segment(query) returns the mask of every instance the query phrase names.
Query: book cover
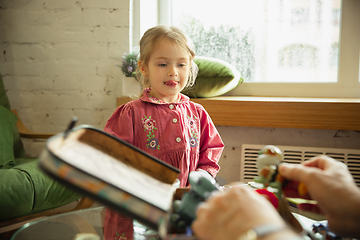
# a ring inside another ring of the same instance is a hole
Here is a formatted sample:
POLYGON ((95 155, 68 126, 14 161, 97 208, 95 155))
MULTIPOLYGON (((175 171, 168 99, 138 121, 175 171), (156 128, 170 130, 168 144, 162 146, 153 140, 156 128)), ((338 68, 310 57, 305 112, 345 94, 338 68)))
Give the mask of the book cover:
POLYGON ((170 165, 165 163, 130 144, 93 127, 83 125, 73 129, 68 133, 62 133, 48 139, 44 150, 39 158, 39 165, 47 174, 82 193, 114 209, 147 225, 152 228, 157 229, 170 210, 176 186, 174 184, 180 171, 170 165))

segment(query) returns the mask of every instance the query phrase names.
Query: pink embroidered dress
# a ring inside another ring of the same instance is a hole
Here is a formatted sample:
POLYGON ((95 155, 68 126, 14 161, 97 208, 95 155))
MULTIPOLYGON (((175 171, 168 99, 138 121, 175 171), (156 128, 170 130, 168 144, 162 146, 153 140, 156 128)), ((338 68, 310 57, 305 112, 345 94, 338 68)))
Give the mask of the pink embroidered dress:
MULTIPOLYGON (((144 90, 143 95, 140 99, 134 100, 117 108, 107 122, 104 131, 116 136, 140 148, 161 160, 172 165, 180 170, 178 178, 180 181, 180 186, 184 187, 188 185, 188 175, 191 171, 195 171, 200 169, 206 171, 215 177, 220 168, 218 162, 224 147, 223 142, 218 132, 206 110, 199 104, 190 101, 187 96, 180 94, 177 102, 171 103, 166 103, 149 95, 150 88, 144 90)), ((110 210, 106 212, 105 223, 105 234, 110 228, 113 234, 107 239, 113 239, 122 234, 121 230, 125 225, 125 223, 117 220, 112 215, 120 215, 110 210), (119 234, 115 235, 114 231, 119 234)), ((131 232, 127 232, 127 239, 132 239, 131 232)))

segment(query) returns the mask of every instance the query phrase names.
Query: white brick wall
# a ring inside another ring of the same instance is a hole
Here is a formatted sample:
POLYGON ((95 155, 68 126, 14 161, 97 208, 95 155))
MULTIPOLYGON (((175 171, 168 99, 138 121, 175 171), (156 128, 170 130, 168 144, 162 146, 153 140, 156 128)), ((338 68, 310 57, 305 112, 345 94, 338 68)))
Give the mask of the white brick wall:
POLYGON ((68 0, 55 1, 51 0, 36 0, 30 1, 20 0, 12 1, 0 0, 0 43, 1 49, 0 68, 12 107, 17 109, 24 123, 34 131, 51 132, 63 131, 73 115, 79 116, 79 124, 86 123, 102 128, 109 116, 115 108, 116 97, 121 93, 121 81, 122 75, 119 68, 114 65, 120 62, 122 54, 129 50, 129 1, 121 0, 86 0, 82 1, 68 0))
MULTIPOLYGON (((88 124, 102 128, 116 106, 116 97, 120 96, 122 91, 122 72, 114 65, 119 63, 123 53, 129 51, 129 0, 63 0, 59 1, 47 0, 18 0, 12 1, 0 0, 0 69, 12 108, 16 108, 23 122, 33 131, 48 132, 60 132, 64 130, 73 116, 77 116, 80 124, 88 124)), ((25 146, 30 153, 34 143, 25 141, 25 146)))

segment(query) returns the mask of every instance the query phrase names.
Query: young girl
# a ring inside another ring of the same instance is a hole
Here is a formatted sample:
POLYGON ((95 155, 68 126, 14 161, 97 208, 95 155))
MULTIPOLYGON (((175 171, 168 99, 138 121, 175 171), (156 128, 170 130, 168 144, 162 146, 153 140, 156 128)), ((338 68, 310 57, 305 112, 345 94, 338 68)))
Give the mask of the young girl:
MULTIPOLYGON (((195 55, 192 43, 185 33, 175 27, 157 26, 146 31, 140 42, 140 58, 138 62, 138 77, 144 89, 141 97, 117 108, 108 121, 104 130, 136 146, 163 161, 174 166, 180 170, 179 178, 181 187, 188 186, 188 174, 192 171, 200 171, 215 177, 220 168, 218 164, 224 145, 210 117, 202 106, 193 102, 186 96, 180 93, 185 87, 193 85, 197 72, 197 67, 193 60, 195 55)), ((108 208, 105 217, 105 239, 116 239, 117 235, 132 239, 132 220, 124 217, 108 208), (127 225, 129 230, 123 231, 127 225)))

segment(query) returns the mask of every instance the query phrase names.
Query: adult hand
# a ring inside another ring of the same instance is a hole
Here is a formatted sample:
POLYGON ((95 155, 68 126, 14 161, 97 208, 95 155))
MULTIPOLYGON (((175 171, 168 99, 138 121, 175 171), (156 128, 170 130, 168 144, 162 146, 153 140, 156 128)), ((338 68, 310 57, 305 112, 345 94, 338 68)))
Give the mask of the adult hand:
POLYGON ((279 173, 285 178, 292 181, 303 182, 307 187, 310 197, 318 202, 318 206, 325 215, 328 221, 329 228, 336 233, 343 236, 354 237, 360 237, 360 231, 359 227, 360 221, 360 190, 356 185, 353 178, 349 172, 345 164, 326 156, 319 156, 298 165, 283 163, 279 165, 279 173))
MULTIPOLYGON (((238 239, 242 234, 246 233, 249 229, 266 224, 272 224, 280 227, 287 226, 276 210, 266 198, 256 192, 248 186, 234 186, 228 190, 220 192, 213 196, 206 202, 198 207, 196 220, 192 223, 192 228, 197 238, 209 240, 216 239, 228 239, 226 240, 238 239)), ((286 234, 283 239, 290 239, 289 236, 298 236, 289 230, 278 234, 286 234)), ((270 238, 265 239, 279 239, 280 236, 275 234, 271 234, 270 238)))

